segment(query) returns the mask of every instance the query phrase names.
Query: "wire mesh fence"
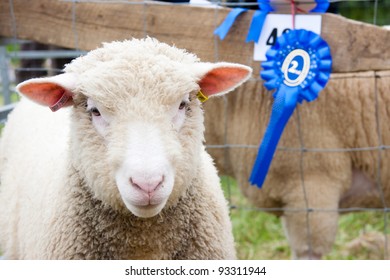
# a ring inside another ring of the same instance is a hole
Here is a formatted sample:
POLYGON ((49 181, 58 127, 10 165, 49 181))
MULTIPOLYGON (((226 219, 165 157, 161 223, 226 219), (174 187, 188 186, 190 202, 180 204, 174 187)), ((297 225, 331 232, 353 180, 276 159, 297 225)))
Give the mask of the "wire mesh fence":
MULTIPOLYGON (((379 193, 382 203, 382 207, 352 207, 344 208, 336 207, 332 209, 313 205, 306 199, 303 207, 257 207, 247 201, 240 192, 239 182, 230 177, 223 177, 226 195, 231 207, 231 212, 237 243, 240 258, 289 258, 290 250, 279 221, 265 213, 283 214, 290 213, 304 213, 306 217, 304 225, 308 251, 313 251, 312 244, 312 213, 339 213, 364 212, 363 216, 356 216, 352 219, 346 218, 340 222, 340 227, 351 228, 354 235, 346 237, 339 233, 335 248, 341 252, 330 252, 327 258, 363 258, 386 259, 390 258, 388 234, 389 230, 388 215, 389 210, 381 182, 383 159, 383 155, 390 147, 387 142, 382 142, 382 135, 380 123, 388 122, 379 112, 379 100, 377 88, 378 80, 383 79, 384 75, 374 74, 374 88, 376 131, 379 141, 378 145, 354 147, 307 147, 304 142, 302 134, 302 122, 299 107, 296 116, 296 127, 300 145, 296 147, 278 146, 278 153, 291 153, 297 157, 300 173, 300 185, 305 197, 307 189, 305 182, 304 159, 306 154, 370 152, 376 152, 376 174, 375 185, 379 193), (351 249, 351 253, 346 253, 342 243, 347 243, 350 248, 363 248, 363 253, 351 249), (256 251, 268 252, 263 254, 256 251), (370 233, 366 239, 366 232, 370 233)), ((61 66, 56 65, 53 61, 64 58, 69 59, 81 55, 77 25, 78 21, 77 13, 78 5, 82 3, 143 5, 146 11, 150 2, 142 1, 63 0, 59 2, 72 2, 71 16, 70 14, 73 33, 73 50, 59 50, 55 48, 43 50, 23 50, 22 46, 28 42, 18 40, 18 23, 14 15, 13 1, 9 0, 13 31, 13 38, 3 41, 0 49, 1 63, 2 91, 5 105, 0 112, 1 119, 5 121, 7 113, 11 111, 13 107, 12 102, 17 101, 14 88, 15 84, 31 74, 37 76, 55 74, 61 71, 61 66), (33 59, 39 60, 35 66, 24 66, 22 61, 28 61, 33 59), (22 78, 18 79, 19 73, 28 73, 22 78)), ((390 0, 376 1, 330 1, 332 11, 351 18, 379 25, 390 25, 390 0)), ((208 151, 219 150, 221 168, 227 170, 231 164, 227 155, 232 150, 250 151, 256 153, 259 144, 247 143, 231 143, 227 133, 229 125, 229 98, 223 97, 224 119, 218 121, 224 125, 224 134, 220 143, 207 145, 208 151)), ((254 7, 252 1, 231 1, 227 2, 213 1, 211 2, 196 2, 197 6, 205 6, 254 7)), ((219 39, 215 38, 213 49, 215 61, 220 61, 219 51, 221 47, 219 39)), ((145 16, 143 24, 143 35, 147 37, 150 22, 145 16)), ((178 3, 152 2, 159 5, 190 5, 186 2, 178 3)), ((261 81, 260 76, 254 76, 251 81, 261 81)), ((331 79, 343 79, 336 76, 331 79)), ((215 19, 216 27, 219 22, 215 19)), ((217 8, 214 15, 218 14, 217 8)), ((195 26, 202 23, 194 23, 195 26)))

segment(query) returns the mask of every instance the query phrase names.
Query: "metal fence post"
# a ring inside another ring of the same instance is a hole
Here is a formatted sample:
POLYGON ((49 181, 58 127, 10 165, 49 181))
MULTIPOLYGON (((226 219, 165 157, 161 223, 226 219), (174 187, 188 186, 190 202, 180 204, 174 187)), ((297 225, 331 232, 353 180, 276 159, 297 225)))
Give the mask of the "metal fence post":
POLYGON ((2 87, 2 92, 4 100, 4 105, 9 104, 11 103, 10 96, 10 81, 8 73, 8 68, 7 51, 5 46, 4 45, 0 45, 0 71, 2 87))

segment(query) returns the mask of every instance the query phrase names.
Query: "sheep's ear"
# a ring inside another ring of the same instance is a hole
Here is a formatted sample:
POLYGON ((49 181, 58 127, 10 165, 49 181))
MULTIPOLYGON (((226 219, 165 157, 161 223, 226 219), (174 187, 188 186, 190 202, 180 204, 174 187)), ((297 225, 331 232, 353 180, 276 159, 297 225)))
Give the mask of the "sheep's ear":
POLYGON ((203 94, 208 97, 214 96, 218 96, 223 95, 233 90, 251 77, 252 69, 247 66, 239 64, 231 63, 219 62, 221 63, 196 63, 196 73, 199 78, 199 82, 198 83, 203 94))
POLYGON ((55 76, 44 78, 36 78, 28 80, 19 84, 16 88, 19 93, 24 96, 37 103, 42 105, 47 106, 54 112, 63 107, 69 106, 73 104, 73 92, 76 86, 76 79, 74 74, 66 73, 55 76))

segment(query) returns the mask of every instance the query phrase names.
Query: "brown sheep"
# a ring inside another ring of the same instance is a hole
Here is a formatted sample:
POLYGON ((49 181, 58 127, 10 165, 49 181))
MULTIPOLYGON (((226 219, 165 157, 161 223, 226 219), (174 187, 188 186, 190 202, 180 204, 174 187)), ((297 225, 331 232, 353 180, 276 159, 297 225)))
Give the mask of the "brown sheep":
POLYGON ((268 123, 273 101, 271 92, 267 92, 260 81, 253 79, 228 97, 226 104, 223 100, 206 105, 206 140, 208 146, 224 144, 245 146, 231 147, 225 150, 208 148, 216 161, 221 173, 235 177, 243 193, 254 206, 262 208, 280 208, 280 211, 269 211, 281 217, 294 257, 299 259, 320 258, 329 252, 335 239, 338 224, 339 208, 362 207, 386 208, 390 202, 390 175, 388 171, 390 163, 390 151, 384 148, 390 144, 390 111, 386 105, 390 103, 390 70, 380 72, 364 72, 352 74, 333 74, 326 87, 315 101, 298 106, 286 127, 281 139, 262 189, 249 185, 248 181, 257 152, 257 148, 263 136, 268 123))

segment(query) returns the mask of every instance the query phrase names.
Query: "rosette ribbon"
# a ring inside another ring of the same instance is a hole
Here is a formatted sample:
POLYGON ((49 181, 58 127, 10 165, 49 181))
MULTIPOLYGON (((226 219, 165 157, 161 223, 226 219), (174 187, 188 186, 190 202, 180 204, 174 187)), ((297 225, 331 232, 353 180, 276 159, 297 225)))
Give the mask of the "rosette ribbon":
POLYGON ((277 89, 273 94, 274 100, 270 120, 264 136, 259 148, 258 154, 249 180, 251 184, 261 187, 266 177, 276 148, 283 131, 296 106, 304 100, 308 102, 315 100, 318 96, 319 92, 325 87, 331 73, 332 61, 330 49, 327 43, 317 34, 307 30, 299 29, 301 30, 293 30, 280 36, 273 47, 266 52, 267 61, 262 63, 263 70, 260 75, 265 81, 264 86, 269 90, 277 89))
MULTIPOLYGON (((271 0, 257 0, 258 5, 259 9, 254 12, 247 36, 246 38, 246 42, 250 42, 253 41, 257 43, 260 37, 262 28, 264 24, 266 17, 269 12, 278 12, 279 10, 278 3, 280 6, 280 2, 275 1, 271 0)), ((230 12, 220 26, 215 29, 214 34, 218 36, 222 40, 225 38, 238 16, 247 11, 247 8, 233 8, 230 12)), ((306 11, 302 9, 298 8, 297 9, 298 12, 303 12, 305 13, 310 12, 325 13, 329 6, 329 0, 311 0, 316 4, 314 8, 306 11)), ((295 8, 295 0, 290 0, 285 3, 287 4, 290 2, 295 8)))

